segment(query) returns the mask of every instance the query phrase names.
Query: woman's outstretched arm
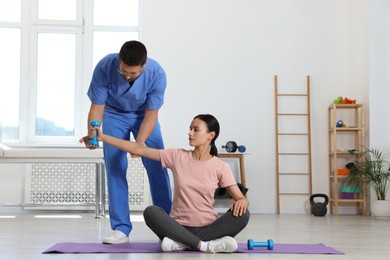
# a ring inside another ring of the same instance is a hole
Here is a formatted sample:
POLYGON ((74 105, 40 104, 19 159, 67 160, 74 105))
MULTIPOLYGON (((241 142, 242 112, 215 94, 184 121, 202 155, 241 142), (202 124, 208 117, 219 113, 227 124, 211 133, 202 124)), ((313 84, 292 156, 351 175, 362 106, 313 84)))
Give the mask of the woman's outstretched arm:
MULTIPOLYGON (((160 152, 158 149, 150 148, 146 147, 145 145, 141 144, 131 141, 124 140, 108 135, 104 134, 101 129, 102 128, 96 127, 94 128, 98 130, 98 133, 97 140, 101 141, 104 143, 117 147, 117 148, 129 153, 137 155, 154 160, 160 161, 160 152)), ((84 141, 83 138, 79 141, 82 142, 84 141)))

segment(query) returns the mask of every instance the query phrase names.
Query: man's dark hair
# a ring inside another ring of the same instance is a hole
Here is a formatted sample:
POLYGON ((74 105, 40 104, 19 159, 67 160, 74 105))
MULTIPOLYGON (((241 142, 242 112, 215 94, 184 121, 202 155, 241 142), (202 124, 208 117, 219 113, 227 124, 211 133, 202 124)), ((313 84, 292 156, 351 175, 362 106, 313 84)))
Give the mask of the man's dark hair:
POLYGON ((138 41, 132 40, 134 41, 128 41, 123 44, 120 50, 119 55, 120 60, 124 62, 126 65, 131 66, 142 66, 146 63, 147 57, 147 50, 145 46, 145 45, 138 41))

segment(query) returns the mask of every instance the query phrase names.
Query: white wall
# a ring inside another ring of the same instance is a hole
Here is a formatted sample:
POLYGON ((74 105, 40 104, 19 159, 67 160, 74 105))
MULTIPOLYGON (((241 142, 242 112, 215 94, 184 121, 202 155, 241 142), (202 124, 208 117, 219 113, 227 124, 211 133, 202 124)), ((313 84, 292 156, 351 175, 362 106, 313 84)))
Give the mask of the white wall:
MULTIPOLYGON (((246 146, 249 154, 245 159, 246 175, 252 212, 274 213, 276 205, 275 161, 274 96, 273 76, 279 75, 279 87, 282 92, 304 92, 306 85, 306 75, 311 75, 313 192, 328 193, 327 108, 334 98, 340 95, 356 99, 363 104, 368 102, 369 77, 369 36, 370 0, 330 0, 326 1, 306 0, 196 0, 143 0, 141 17, 142 41, 146 44, 150 55, 162 64, 168 75, 168 87, 164 106, 160 115, 166 147, 188 147, 187 134, 191 118, 200 113, 212 113, 219 119, 222 128, 217 144, 219 148, 230 139, 246 146)), ((298 209, 302 205, 291 205, 298 209)), ((371 63, 371 70, 377 68, 371 63)))
MULTIPOLYGON (((389 100, 390 96, 390 39, 390 2, 385 0, 373 0, 371 9, 370 38, 370 111, 369 115, 370 121, 370 130, 369 134, 370 138, 370 146, 382 149, 387 155, 388 160, 390 160, 390 123, 388 115, 390 114, 389 100)), ((388 191, 387 196, 390 197, 390 191, 388 191)))
POLYGON ((166 69, 168 76, 168 86, 165 105, 160 114, 167 147, 188 147, 187 137, 188 127, 193 116, 200 113, 212 113, 219 119, 222 129, 217 144, 219 148, 230 139, 245 145, 249 154, 246 158, 247 183, 250 190, 248 194, 253 212, 276 212, 274 102, 273 76, 278 75, 281 92, 304 92, 306 85, 306 75, 311 75, 313 187, 313 192, 328 193, 327 132, 327 106, 339 95, 356 99, 363 103, 368 101, 369 72, 368 68, 369 0, 343 0, 323 1, 301 0, 240 0, 200 0, 196 1, 180 0, 144 0, 142 12, 142 39, 149 49, 150 56, 156 58, 166 69))

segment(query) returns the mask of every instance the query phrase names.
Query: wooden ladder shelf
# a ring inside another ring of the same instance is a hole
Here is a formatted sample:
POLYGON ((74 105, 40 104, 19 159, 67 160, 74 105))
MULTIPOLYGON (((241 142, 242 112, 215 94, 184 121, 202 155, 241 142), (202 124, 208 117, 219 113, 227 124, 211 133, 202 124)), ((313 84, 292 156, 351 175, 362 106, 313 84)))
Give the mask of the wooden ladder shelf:
POLYGON ((275 95, 275 126, 276 148, 276 175, 277 185, 276 189, 277 205, 277 214, 281 214, 281 203, 283 197, 295 198, 305 196, 307 197, 307 203, 312 193, 312 170, 311 149, 310 104, 310 76, 307 76, 307 89, 306 93, 279 93, 278 86, 278 78, 276 74, 274 77, 275 95), (294 124, 294 129, 298 129, 302 128, 302 122, 306 122, 303 127, 304 131, 290 130, 285 130, 281 125, 284 120, 288 120, 290 128, 294 124), (297 163, 298 157, 302 159, 307 165, 304 170, 295 170, 296 166, 292 165, 297 163), (294 100, 288 109, 281 109, 283 102, 287 103, 294 99, 294 100), (295 112, 295 105, 297 101, 302 108, 299 109, 305 112, 295 112), (302 187, 302 178, 307 179, 307 187, 302 187), (287 141, 288 146, 282 143, 287 141), (304 104, 299 100, 304 100, 304 104), (294 145, 290 144, 292 140, 294 145))

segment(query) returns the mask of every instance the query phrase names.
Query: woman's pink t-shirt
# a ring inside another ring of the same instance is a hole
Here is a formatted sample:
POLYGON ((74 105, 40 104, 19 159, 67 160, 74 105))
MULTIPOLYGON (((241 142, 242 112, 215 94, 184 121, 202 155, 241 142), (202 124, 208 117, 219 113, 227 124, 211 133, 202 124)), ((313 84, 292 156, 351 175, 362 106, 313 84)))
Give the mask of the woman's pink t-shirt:
POLYGON ((219 187, 225 188, 236 184, 232 171, 227 163, 216 157, 205 161, 195 160, 192 156, 192 152, 182 149, 168 149, 160 151, 161 162, 164 168, 169 168, 172 172, 174 180, 174 189, 172 207, 170 214, 173 218, 181 224, 187 226, 195 227, 206 226, 212 223, 218 218, 218 214, 213 207, 215 190, 219 187))

